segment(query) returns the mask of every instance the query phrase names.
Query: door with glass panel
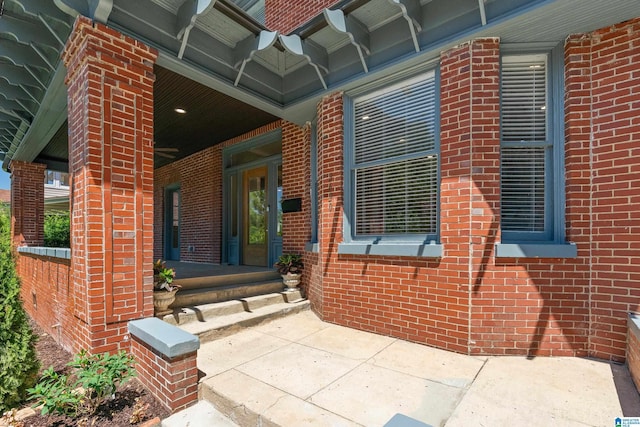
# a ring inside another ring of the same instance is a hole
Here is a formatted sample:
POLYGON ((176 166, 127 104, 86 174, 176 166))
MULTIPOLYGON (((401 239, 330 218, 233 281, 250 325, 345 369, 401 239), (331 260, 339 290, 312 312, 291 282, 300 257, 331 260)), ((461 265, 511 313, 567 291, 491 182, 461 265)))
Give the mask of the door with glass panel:
POLYGON ((263 166, 244 171, 243 176, 243 264, 255 266, 268 266, 269 229, 269 215, 268 170, 267 166, 263 166))

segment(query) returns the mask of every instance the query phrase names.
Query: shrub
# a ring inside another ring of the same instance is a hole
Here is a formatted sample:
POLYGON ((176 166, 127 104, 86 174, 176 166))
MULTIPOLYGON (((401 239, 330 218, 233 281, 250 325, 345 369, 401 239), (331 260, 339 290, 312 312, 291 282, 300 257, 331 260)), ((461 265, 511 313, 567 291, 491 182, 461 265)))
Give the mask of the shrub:
POLYGON ((31 329, 20 298, 20 286, 15 267, 15 259, 11 248, 10 219, 9 213, 5 207, 0 207, 0 413, 5 411, 22 402, 26 394, 26 390, 35 383, 39 366, 34 347, 36 338, 31 329))
POLYGON ((69 376, 56 374, 51 367, 45 371, 39 383, 33 388, 29 389, 30 397, 37 400, 35 406, 42 406, 41 413, 45 415, 51 413, 58 413, 73 417, 82 414, 93 414, 99 406, 114 395, 117 388, 135 375, 133 368, 133 357, 124 351, 111 355, 107 353, 91 355, 82 349, 68 365, 76 369, 76 380, 72 381, 69 376))
POLYGON ((44 229, 44 244, 48 247, 59 247, 70 248, 70 217, 69 212, 58 211, 54 211, 45 214, 44 229))

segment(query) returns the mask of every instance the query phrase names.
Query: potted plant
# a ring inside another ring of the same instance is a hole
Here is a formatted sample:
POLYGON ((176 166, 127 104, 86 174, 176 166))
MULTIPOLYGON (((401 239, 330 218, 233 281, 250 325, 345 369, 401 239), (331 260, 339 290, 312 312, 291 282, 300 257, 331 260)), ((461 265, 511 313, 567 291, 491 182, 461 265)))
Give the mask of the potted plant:
POLYGON ((154 310, 156 315, 168 314, 171 311, 167 308, 175 301, 175 295, 181 286, 173 283, 175 276, 175 268, 166 268, 166 262, 159 259, 153 264, 154 282, 154 310))
POLYGON ((286 291, 292 291, 296 289, 300 282, 303 266, 302 255, 287 253, 281 255, 275 265, 276 269, 282 275, 283 283, 287 287, 286 291))

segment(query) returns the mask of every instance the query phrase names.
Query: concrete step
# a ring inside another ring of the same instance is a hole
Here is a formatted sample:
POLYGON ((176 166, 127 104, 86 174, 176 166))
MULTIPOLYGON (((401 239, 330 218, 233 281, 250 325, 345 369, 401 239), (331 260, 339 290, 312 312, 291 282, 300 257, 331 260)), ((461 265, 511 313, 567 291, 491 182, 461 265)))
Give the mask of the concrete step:
POLYGON ((280 277, 276 280, 263 281, 246 283, 246 282, 228 285, 217 285, 212 287, 184 288, 179 291, 176 295, 176 299, 170 308, 189 307, 245 298, 258 295, 262 295, 281 291, 285 288, 280 277))
POLYGON ((225 337, 241 329, 305 310, 310 308, 309 302, 301 297, 300 290, 290 292, 280 292, 254 296, 228 301, 185 307, 181 309, 175 309, 173 314, 166 315, 162 319, 167 322, 175 325, 199 337, 202 343, 225 337))

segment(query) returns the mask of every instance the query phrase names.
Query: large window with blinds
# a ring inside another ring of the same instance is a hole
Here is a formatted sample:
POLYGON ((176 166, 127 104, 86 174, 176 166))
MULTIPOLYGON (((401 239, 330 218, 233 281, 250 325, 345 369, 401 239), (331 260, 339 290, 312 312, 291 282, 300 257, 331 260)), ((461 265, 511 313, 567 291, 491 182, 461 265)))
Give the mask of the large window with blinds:
POLYGON ((553 209, 554 199, 553 176, 554 138, 550 128, 553 105, 550 99, 549 57, 545 54, 533 55, 508 55, 502 57, 501 72, 501 228, 503 241, 553 241, 553 209))
POLYGON ((436 240, 438 231, 438 174, 439 164, 437 79, 435 73, 431 71, 352 99, 349 104, 351 111, 346 141, 347 177, 350 196, 350 204, 347 214, 349 218, 350 238, 372 241, 436 240))

